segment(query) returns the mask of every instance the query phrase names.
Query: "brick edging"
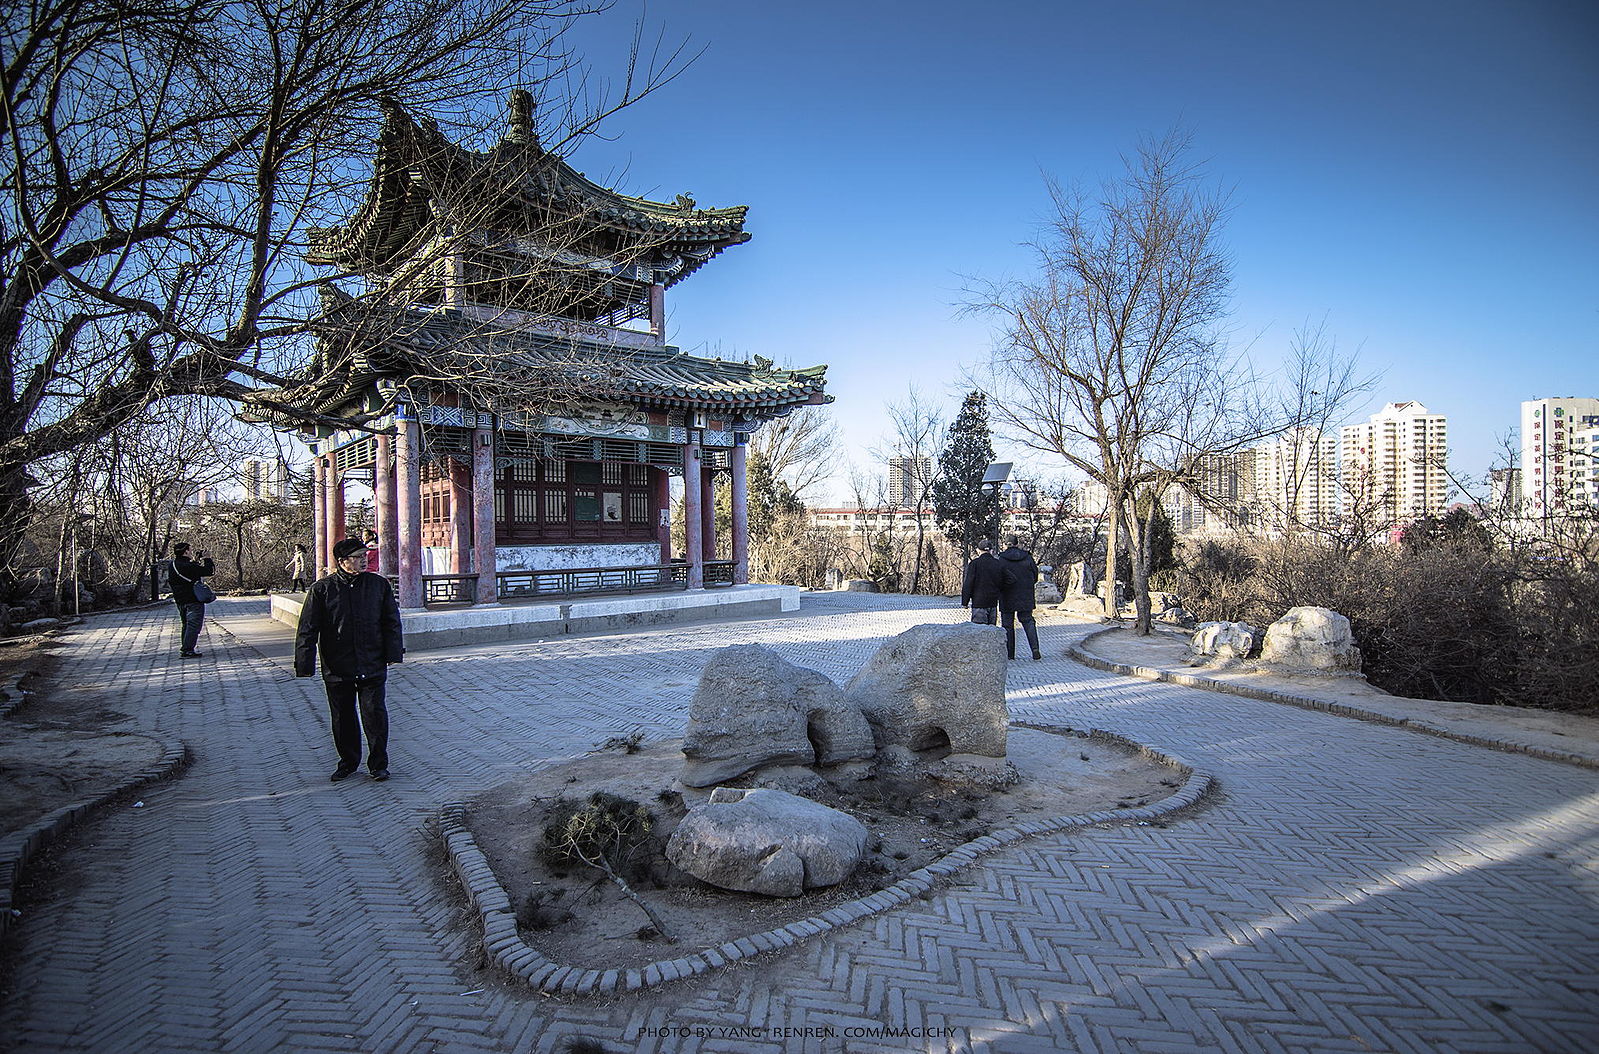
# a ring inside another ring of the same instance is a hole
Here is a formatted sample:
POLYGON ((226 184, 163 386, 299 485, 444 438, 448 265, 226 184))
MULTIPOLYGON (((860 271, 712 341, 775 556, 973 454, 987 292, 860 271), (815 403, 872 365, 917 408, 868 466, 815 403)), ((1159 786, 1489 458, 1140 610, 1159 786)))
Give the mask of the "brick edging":
POLYGON ((123 783, 87 799, 61 807, 29 825, 0 839, 0 939, 7 934, 14 918, 14 897, 25 867, 39 851, 48 846, 89 814, 127 792, 175 773, 188 762, 188 751, 181 739, 148 732, 131 733, 153 740, 161 747, 161 757, 135 773, 123 783))
POLYGON ((34 673, 31 669, 13 675, 0 682, 0 718, 8 717, 27 700, 27 692, 22 687, 22 682, 34 673))
POLYGON ((1067 656, 1089 667, 1134 677, 1287 705, 1390 726, 1465 743, 1599 770, 1599 758, 1506 739, 1463 732, 1409 718, 1398 717, 1346 703, 1332 702, 1275 690, 1236 684, 1196 675, 1115 662, 1093 654, 1085 648, 1088 643, 1123 627, 1110 627, 1086 635, 1067 649, 1067 656))
POLYGON ((1174 794, 1152 805, 1131 809, 1116 809, 1023 823, 977 838, 882 890, 779 928, 728 941, 703 951, 638 967, 605 969, 570 966, 549 960, 518 935, 514 908, 465 822, 466 802, 451 803, 440 809, 440 830, 445 848, 483 927, 482 946, 493 965, 509 976, 547 995, 586 995, 633 991, 701 974, 768 951, 790 948, 806 939, 887 910, 930 891, 938 881, 969 865, 983 854, 1037 836, 1090 827, 1148 822, 1194 805, 1212 788, 1212 775, 1177 758, 1116 734, 1095 729, 1078 735, 1135 749, 1141 756, 1184 772, 1184 782, 1174 794))

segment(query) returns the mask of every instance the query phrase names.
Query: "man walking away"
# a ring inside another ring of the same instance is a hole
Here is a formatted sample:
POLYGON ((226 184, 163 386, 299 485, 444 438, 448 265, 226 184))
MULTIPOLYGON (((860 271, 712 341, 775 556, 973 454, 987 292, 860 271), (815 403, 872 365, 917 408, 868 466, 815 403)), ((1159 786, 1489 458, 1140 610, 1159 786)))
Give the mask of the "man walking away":
POLYGON ((387 665, 402 661, 404 651, 400 613, 390 584, 384 577, 365 571, 366 547, 359 539, 345 538, 334 547, 335 571, 311 584, 302 610, 295 647, 295 674, 304 678, 314 673, 319 652, 330 711, 332 733, 339 760, 330 780, 343 781, 360 767, 362 729, 366 737, 368 770, 373 780, 389 779, 387 748, 388 728, 385 694, 387 665))
POLYGON ((180 542, 173 545, 173 556, 169 568, 169 587, 181 621, 181 636, 180 657, 187 659, 202 657, 196 649, 198 638, 205 617, 205 604, 197 599, 194 586, 201 578, 215 574, 214 562, 205 551, 198 551, 199 562, 190 558, 190 543, 180 542))
POLYGON ((962 607, 971 606, 971 622, 991 626, 996 624, 995 610, 1005 589, 1009 587, 1014 578, 1013 573, 993 555, 994 542, 990 538, 977 542, 978 555, 969 562, 965 570, 962 593, 962 607))
POLYGON ((1039 576, 1038 566, 1031 553, 1019 546, 1019 536, 1013 533, 1004 537, 1006 548, 996 558, 1011 571, 1014 581, 1003 591, 999 604, 1002 624, 1005 630, 1008 659, 1016 659, 1015 620, 1020 619, 1034 660, 1041 660, 1042 656, 1033 612, 1036 605, 1035 586, 1039 576))

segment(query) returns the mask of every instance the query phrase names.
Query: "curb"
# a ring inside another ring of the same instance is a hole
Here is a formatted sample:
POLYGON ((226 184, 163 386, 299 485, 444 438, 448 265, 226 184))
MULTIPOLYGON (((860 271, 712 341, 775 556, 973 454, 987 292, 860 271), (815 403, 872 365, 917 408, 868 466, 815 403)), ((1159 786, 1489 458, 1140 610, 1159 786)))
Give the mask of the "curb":
POLYGON ((779 928, 731 940, 696 953, 631 968, 582 968, 550 961, 518 934, 513 905, 465 823, 466 802, 446 804, 439 813, 440 831, 447 852, 483 927, 482 948, 498 970, 546 995, 602 995, 634 991, 702 974, 766 952, 790 948, 813 936, 880 913, 929 892, 935 883, 972 863, 983 854, 1036 836, 1092 827, 1103 828, 1150 821, 1186 809, 1201 800, 1214 784, 1212 775, 1180 759, 1113 733, 1095 729, 1073 735, 1136 749, 1140 756, 1181 771, 1186 779, 1174 794, 1152 805, 1027 822, 979 837, 881 890, 779 928))
POLYGON ((1274 690, 1220 681, 1201 676, 1115 662, 1092 654, 1085 648, 1091 641, 1123 627, 1111 627, 1084 636, 1067 649, 1067 656, 1089 667, 1147 680, 1167 682, 1183 686, 1324 712, 1506 752, 1517 753, 1591 769, 1599 769, 1599 758, 1496 737, 1471 734, 1409 718, 1398 717, 1344 703, 1336 703, 1274 690))
POLYGON ((32 675, 33 670, 25 670, 0 682, 0 718, 8 717, 22 705, 27 700, 27 692, 22 687, 22 682, 32 675))
POLYGON ((61 807, 26 827, 0 838, 0 939, 5 937, 14 921, 13 902, 25 867, 39 851, 51 844, 94 811, 127 792, 170 775, 181 769, 189 760, 187 748, 180 739, 147 732, 134 733, 156 741, 162 747, 162 756, 148 767, 136 773, 126 782, 86 800, 61 807))

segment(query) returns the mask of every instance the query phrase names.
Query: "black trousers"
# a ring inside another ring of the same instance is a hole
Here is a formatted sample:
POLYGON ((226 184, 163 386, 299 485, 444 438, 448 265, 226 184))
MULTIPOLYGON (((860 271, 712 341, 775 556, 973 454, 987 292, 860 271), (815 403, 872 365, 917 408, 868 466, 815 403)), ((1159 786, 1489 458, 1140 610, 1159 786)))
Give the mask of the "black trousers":
POLYGON ((370 771, 387 769, 388 716, 386 710, 386 675, 348 681, 324 680, 330 708, 332 732, 341 768, 354 769, 360 766, 363 728, 367 746, 367 764, 370 771))
POLYGON ((1039 642, 1033 610, 1014 611, 1001 609, 1000 613, 1006 636, 1007 656, 1015 659, 1016 646, 1015 621, 1020 620, 1032 653, 1036 658, 1040 653, 1039 642))

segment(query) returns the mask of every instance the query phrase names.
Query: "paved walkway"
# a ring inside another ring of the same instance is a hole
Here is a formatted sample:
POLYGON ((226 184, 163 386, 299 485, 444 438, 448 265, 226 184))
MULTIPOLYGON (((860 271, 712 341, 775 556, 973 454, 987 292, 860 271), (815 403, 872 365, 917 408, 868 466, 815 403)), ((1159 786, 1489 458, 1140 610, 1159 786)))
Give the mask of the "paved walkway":
MULTIPOLYGON (((79 633, 59 691, 95 693, 129 717, 124 727, 182 736, 196 760, 180 779, 141 791, 145 808, 116 810, 79 829, 61 849, 58 888, 19 919, 7 948, 9 987, 0 1015, 0 1048, 18 1051, 562 1051, 570 1038, 594 1038, 613 1051, 794 1051, 1591 1050, 1599 1048, 1599 772, 1335 716, 1093 671, 1058 656, 1091 626, 1045 624, 1046 661, 1011 664, 1013 717, 1112 730, 1192 760, 1216 774, 1222 792, 1211 808, 1181 821, 1036 839, 986 857, 938 895, 733 970, 610 1002, 541 999, 473 970, 473 936, 460 927, 421 826, 437 807, 636 726, 655 737, 678 733, 703 660, 719 646, 755 640, 843 680, 888 636, 916 622, 959 620, 951 602, 820 593, 789 617, 419 655, 392 676, 393 781, 327 783, 332 762, 319 681, 292 679, 280 639, 257 650, 213 624, 197 664, 176 659, 176 621, 163 611, 97 616, 79 633), (867 1038, 885 1026, 922 1035, 867 1038)), ((223 603, 241 634, 257 634, 261 604, 223 603)))

